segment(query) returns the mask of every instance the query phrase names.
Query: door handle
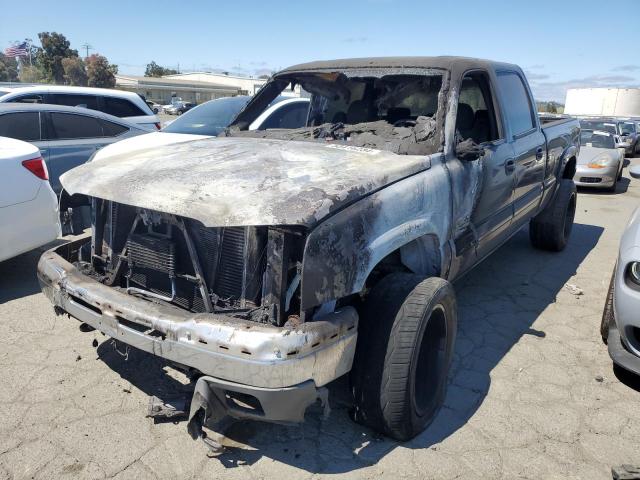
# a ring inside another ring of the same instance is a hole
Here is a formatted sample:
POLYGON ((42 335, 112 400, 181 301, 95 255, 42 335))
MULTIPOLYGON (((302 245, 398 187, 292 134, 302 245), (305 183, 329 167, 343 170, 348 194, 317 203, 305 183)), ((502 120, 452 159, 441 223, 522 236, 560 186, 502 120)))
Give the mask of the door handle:
POLYGON ((544 151, 542 147, 538 147, 536 150, 536 160, 540 160, 542 159, 544 155, 544 151))
POLYGON ((513 159, 509 159, 507 160, 506 160, 504 165, 505 171, 508 174, 513 173, 515 169, 515 160, 513 159))

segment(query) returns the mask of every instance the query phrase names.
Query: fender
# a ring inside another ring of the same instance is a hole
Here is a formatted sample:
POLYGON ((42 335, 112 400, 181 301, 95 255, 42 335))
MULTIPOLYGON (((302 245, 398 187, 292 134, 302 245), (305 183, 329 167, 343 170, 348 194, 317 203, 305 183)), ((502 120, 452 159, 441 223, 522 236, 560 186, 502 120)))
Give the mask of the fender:
POLYGON ((447 173, 441 155, 435 155, 430 169, 396 182, 354 203, 323 222, 312 231, 307 239, 304 251, 301 279, 301 306, 303 310, 362 291, 368 276, 375 266, 389 254, 403 247, 401 255, 405 264, 418 270, 446 271, 446 265, 429 266, 434 260, 441 263, 448 258, 446 241, 451 219, 451 191, 447 173), (437 255, 428 253, 429 249, 438 249, 437 255), (415 250, 424 250, 424 255, 415 250), (420 241, 424 237, 428 240, 420 241))
MULTIPOLYGON (((578 147, 575 145, 571 145, 564 150, 560 157, 559 161, 559 165, 558 178, 564 178, 565 172, 566 167, 570 160, 570 159, 575 157, 577 159, 579 151, 578 147)), ((575 172, 575 166, 574 171, 571 175, 572 179, 575 172)))

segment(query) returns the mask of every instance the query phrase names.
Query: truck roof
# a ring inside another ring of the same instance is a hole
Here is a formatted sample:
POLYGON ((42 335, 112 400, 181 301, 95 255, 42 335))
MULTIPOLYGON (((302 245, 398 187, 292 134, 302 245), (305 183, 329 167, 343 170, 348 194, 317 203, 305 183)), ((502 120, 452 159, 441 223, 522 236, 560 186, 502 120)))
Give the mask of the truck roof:
POLYGON ((367 68, 435 68, 449 70, 467 70, 476 68, 489 69, 503 68, 520 71, 518 65, 468 57, 454 56, 397 56, 395 57, 377 57, 357 58, 317 61, 295 65, 278 72, 278 75, 292 72, 322 70, 333 70, 367 68))

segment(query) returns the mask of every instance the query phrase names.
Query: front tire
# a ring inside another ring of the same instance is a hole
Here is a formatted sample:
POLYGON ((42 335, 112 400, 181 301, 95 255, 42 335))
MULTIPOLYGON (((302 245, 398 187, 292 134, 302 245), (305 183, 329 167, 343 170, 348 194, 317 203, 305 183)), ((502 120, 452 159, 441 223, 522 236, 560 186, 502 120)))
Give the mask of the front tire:
POLYGON ((426 278, 408 273, 394 273, 385 277, 372 289, 365 304, 363 317, 359 327, 358 345, 351 375, 351 382, 355 405, 353 416, 355 420, 397 440, 406 441, 423 431, 435 418, 444 400, 448 373, 452 357, 457 325, 457 308, 454 290, 449 282, 439 278, 426 278))
POLYGON ((572 179, 562 179, 555 197, 547 207, 535 217, 531 220, 529 229, 531 242, 533 246, 540 249, 559 252, 563 250, 566 246, 572 230, 576 207, 577 195, 577 190, 575 184, 572 179))

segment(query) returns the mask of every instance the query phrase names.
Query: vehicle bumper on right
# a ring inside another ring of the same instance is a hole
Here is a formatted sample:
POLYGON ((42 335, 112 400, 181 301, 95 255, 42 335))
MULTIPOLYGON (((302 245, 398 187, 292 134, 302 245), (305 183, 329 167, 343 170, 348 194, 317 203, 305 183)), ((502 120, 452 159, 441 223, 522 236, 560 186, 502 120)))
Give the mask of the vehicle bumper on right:
POLYGON ((640 247, 633 247, 621 252, 616 269, 613 300, 615 324, 609 326, 608 345, 609 353, 614 363, 640 376, 640 314, 640 285, 636 285, 629 277, 629 270, 632 263, 640 260, 640 247))
POLYGON ((615 165, 597 169, 588 167, 587 165, 577 165, 574 177, 574 182, 577 186, 586 187, 605 188, 612 187, 616 183, 618 174, 619 165, 615 165))

